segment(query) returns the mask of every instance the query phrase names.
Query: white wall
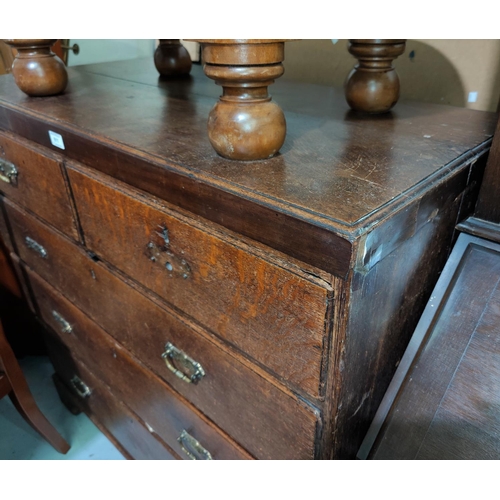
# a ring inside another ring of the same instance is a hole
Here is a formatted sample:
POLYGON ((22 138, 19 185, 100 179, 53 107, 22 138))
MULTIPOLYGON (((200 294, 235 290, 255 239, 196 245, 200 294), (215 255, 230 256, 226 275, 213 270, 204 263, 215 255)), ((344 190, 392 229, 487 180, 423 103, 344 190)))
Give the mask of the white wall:
POLYGON ((68 60, 68 66, 75 66, 79 65, 120 60, 132 59, 142 57, 153 57, 156 41, 152 39, 71 39, 69 45, 78 44, 80 48, 80 54, 74 55, 70 50, 68 60))

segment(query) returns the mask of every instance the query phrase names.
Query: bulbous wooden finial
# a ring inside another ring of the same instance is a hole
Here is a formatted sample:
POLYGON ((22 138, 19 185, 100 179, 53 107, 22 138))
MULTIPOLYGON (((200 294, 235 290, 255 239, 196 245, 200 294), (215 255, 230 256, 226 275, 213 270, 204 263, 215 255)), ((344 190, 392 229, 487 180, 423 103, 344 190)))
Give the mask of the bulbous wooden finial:
POLYGON ((185 47, 181 44, 179 39, 160 39, 159 44, 154 53, 154 61, 156 68, 161 75, 167 77, 174 77, 185 76, 189 74, 192 66, 192 62, 188 52, 185 47))
POLYGON ((257 160, 270 158, 278 153, 285 140, 286 132, 286 123, 284 115, 279 106, 271 101, 267 87, 283 74, 284 40, 222 40, 195 40, 202 44, 205 74, 223 87, 223 94, 210 112, 208 123, 208 133, 210 142, 219 155, 234 160, 257 160))
POLYGON ((392 65, 393 60, 404 53, 406 40, 391 40, 387 39, 373 40, 349 40, 348 51, 359 60, 359 64, 355 66, 347 78, 345 85, 345 96, 350 107, 354 110, 369 113, 381 113, 389 111, 398 101, 400 87, 399 78, 396 71, 392 65))
POLYGON ((12 65, 12 73, 18 87, 25 93, 31 96, 47 96, 59 94, 64 91, 67 85, 68 79, 66 68, 63 62, 51 51, 51 47, 56 41, 56 39, 3 39, 7 44, 17 49, 18 53, 12 65))

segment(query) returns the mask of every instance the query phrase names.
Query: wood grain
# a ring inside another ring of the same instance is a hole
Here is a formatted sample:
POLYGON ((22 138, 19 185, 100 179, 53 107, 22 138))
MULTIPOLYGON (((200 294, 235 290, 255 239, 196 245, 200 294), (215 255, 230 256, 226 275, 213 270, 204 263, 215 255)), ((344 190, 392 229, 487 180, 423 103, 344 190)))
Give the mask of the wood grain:
POLYGON ((133 459, 146 460, 170 460, 178 458, 159 438, 151 433, 131 410, 115 398, 110 390, 79 360, 70 354, 67 348, 53 334, 46 332, 45 337, 51 361, 56 369, 60 380, 72 395, 73 400, 93 421, 97 421, 106 431, 114 441, 119 443, 122 450, 133 459), (72 387, 71 381, 76 374, 90 389, 91 393, 88 398, 81 398, 72 387))
MULTIPOLYGON (((86 266, 94 270, 92 277, 84 268, 76 268, 74 274, 68 273, 68 281, 77 280, 80 286, 62 291, 144 364, 150 368, 234 438, 255 456, 271 459, 288 459, 310 457, 314 454, 315 436, 318 414, 278 389, 208 340, 125 284, 100 265, 87 262, 86 266), (202 365, 206 375, 196 384, 190 384, 180 379, 168 370, 161 356, 168 340, 202 365), (105 299, 110 295, 117 298, 111 305, 105 299)), ((52 288, 33 272, 28 270, 29 279, 42 317, 55 330, 61 325, 52 317, 52 310, 59 311, 59 298, 52 288)), ((64 318, 71 323, 70 318, 64 318)))
POLYGON ((20 90, 30 96, 41 97, 49 96, 61 93, 66 87, 68 81, 68 77, 65 66, 62 60, 54 54, 51 50, 52 45, 56 42, 56 39, 3 39, 7 44, 16 49, 17 53, 13 62, 11 71, 20 90))
POLYGON ((135 193, 123 191, 123 186, 105 184, 103 178, 93 178, 78 171, 72 165, 68 172, 88 248, 206 326, 213 332, 274 371, 286 381, 302 388, 314 396, 318 396, 321 373, 321 349, 326 336, 325 319, 327 305, 331 298, 331 291, 326 283, 324 288, 300 278, 181 220, 173 213, 137 199, 135 193), (151 261, 148 249, 150 242, 171 255, 164 258, 174 267, 179 260, 185 260, 191 270, 185 279, 183 272, 169 271, 161 260, 151 261), (167 229, 169 243, 166 249, 162 233, 167 229))
POLYGON ((61 158, 48 151, 42 151, 40 147, 11 135, 0 133, 0 157, 14 164, 18 171, 17 180, 14 184, 0 182, 0 191, 10 198, 38 215, 50 224, 74 239, 78 239, 76 223, 73 217, 70 200, 61 169, 62 165, 61 158))
MULTIPOLYGON (((111 342, 120 341, 147 375, 140 375, 141 389, 153 398, 149 406, 128 395, 124 376, 104 382, 143 420, 156 429, 144 412, 165 403, 161 392, 149 393, 149 386, 170 382, 179 401, 191 400, 187 407, 219 426, 254 457, 353 458, 455 238, 454 225, 472 210, 496 118, 494 114, 419 103, 400 103, 391 114, 361 118, 348 110, 342 91, 325 87, 298 84, 281 79, 272 87, 274 99, 285 111, 289 132, 280 154, 270 160, 242 162, 225 160, 214 153, 206 136, 206 117, 219 91, 196 67, 184 82, 161 81, 151 59, 70 69, 72 80, 65 95, 42 100, 26 99, 10 81, 0 78, 0 126, 60 154, 49 142, 48 129, 62 134, 66 145, 64 155, 84 232, 79 248, 11 201, 4 200, 4 230, 15 237, 11 245, 38 274, 63 294, 89 322, 100 323, 111 342), (210 390, 202 395, 202 382, 193 390, 162 376, 160 359, 150 362, 164 334, 161 325, 173 326, 172 334, 185 352, 201 360, 214 376, 210 390), (48 256, 25 244, 27 235, 47 249, 48 256), (268 429, 253 437, 262 422, 271 422, 268 429), (238 407, 253 409, 235 418, 238 407)), ((38 292, 41 303, 48 303, 50 294, 38 292)))
POLYGON ((201 68, 193 67, 193 79, 181 89, 179 85, 159 82, 153 62, 133 62, 139 84, 124 81, 124 64, 88 69, 70 69, 71 83, 67 94, 43 102, 23 100, 7 79, 0 77, 0 125, 51 148, 47 133, 48 126, 62 134, 67 146, 64 154, 224 226, 342 277, 347 275, 350 262, 350 240, 380 216, 379 211, 408 202, 412 196, 431 185, 435 176, 448 172, 450 162, 486 150, 497 119, 494 114, 419 103, 399 103, 397 110, 389 115, 360 119, 349 114, 342 92, 325 87, 279 82, 272 91, 287 116, 288 134, 280 155, 273 159, 256 162, 237 162, 221 159, 212 149, 205 132, 206 118, 213 103, 213 85, 200 74, 201 68), (108 73, 113 79, 89 71, 108 73))

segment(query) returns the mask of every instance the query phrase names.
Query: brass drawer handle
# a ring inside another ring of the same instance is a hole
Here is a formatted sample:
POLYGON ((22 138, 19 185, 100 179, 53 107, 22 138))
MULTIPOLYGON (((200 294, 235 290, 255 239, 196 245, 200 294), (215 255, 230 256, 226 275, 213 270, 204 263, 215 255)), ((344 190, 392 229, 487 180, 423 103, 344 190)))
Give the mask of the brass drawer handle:
POLYGON ((213 460, 213 459, 209 451, 204 448, 200 443, 185 430, 184 429, 178 439, 182 449, 187 456, 192 460, 213 460))
POLYGON ((83 399, 88 397, 91 395, 91 391, 89 387, 77 376, 75 375, 70 381, 73 387, 79 396, 83 399))
POLYGON ((64 333, 71 333, 72 331, 72 327, 69 322, 66 321, 57 311, 53 310, 52 313, 53 318, 61 325, 61 331, 64 333))
POLYGON ((18 171, 14 164, 0 157, 0 180, 9 184, 16 185, 17 181, 18 171))
POLYGON ((48 255, 47 252, 42 245, 41 245, 30 237, 26 237, 25 240, 26 246, 31 249, 35 251, 44 258, 47 258, 48 255))
POLYGON ((173 372, 179 378, 188 383, 197 383, 206 374, 202 366, 182 351, 169 342, 165 346, 165 351, 162 356, 169 370, 173 372), (174 362, 182 367, 182 371, 175 366, 174 362))

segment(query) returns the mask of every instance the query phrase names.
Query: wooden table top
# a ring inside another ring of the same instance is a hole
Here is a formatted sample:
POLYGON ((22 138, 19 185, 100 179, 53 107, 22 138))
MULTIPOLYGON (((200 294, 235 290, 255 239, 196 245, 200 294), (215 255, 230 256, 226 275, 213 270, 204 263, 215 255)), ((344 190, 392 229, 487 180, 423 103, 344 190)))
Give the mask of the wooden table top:
MULTIPOLYGON (((0 76, 0 127, 12 130, 53 149, 45 135, 38 131, 41 123, 48 123, 65 136, 73 134, 81 149, 68 146, 65 154, 85 162, 94 161, 97 169, 104 160, 95 153, 87 153, 89 141, 97 141, 156 165, 156 174, 145 163, 139 171, 125 173, 109 165, 103 170, 162 198, 162 189, 168 190, 169 176, 181 176, 191 200, 185 199, 184 207, 223 225, 236 217, 234 203, 224 209, 219 206, 217 216, 207 213, 206 202, 200 192, 200 182, 210 187, 220 197, 230 195, 262 207, 261 219, 272 219, 271 215, 278 214, 301 221, 299 228, 315 227, 321 234, 317 240, 329 240, 331 233, 351 242, 389 213, 404 205, 459 164, 488 147, 496 122, 496 114, 446 106, 413 102, 400 102, 391 113, 378 116, 360 116, 350 111, 341 89, 287 81, 285 76, 269 88, 273 98, 284 110, 287 122, 287 137, 280 154, 271 159, 254 162, 229 161, 218 156, 209 143, 206 130, 207 116, 222 90, 205 76, 200 66, 194 64, 191 77, 183 80, 166 81, 160 80, 151 58, 69 68, 69 85, 64 95, 42 98, 28 98, 15 85, 11 75, 0 76), (197 206, 192 206, 198 196, 201 200, 197 206)), ((243 222, 231 221, 226 224, 231 230, 243 226, 243 222)), ((249 204, 238 207, 241 212, 248 210, 249 204)))

